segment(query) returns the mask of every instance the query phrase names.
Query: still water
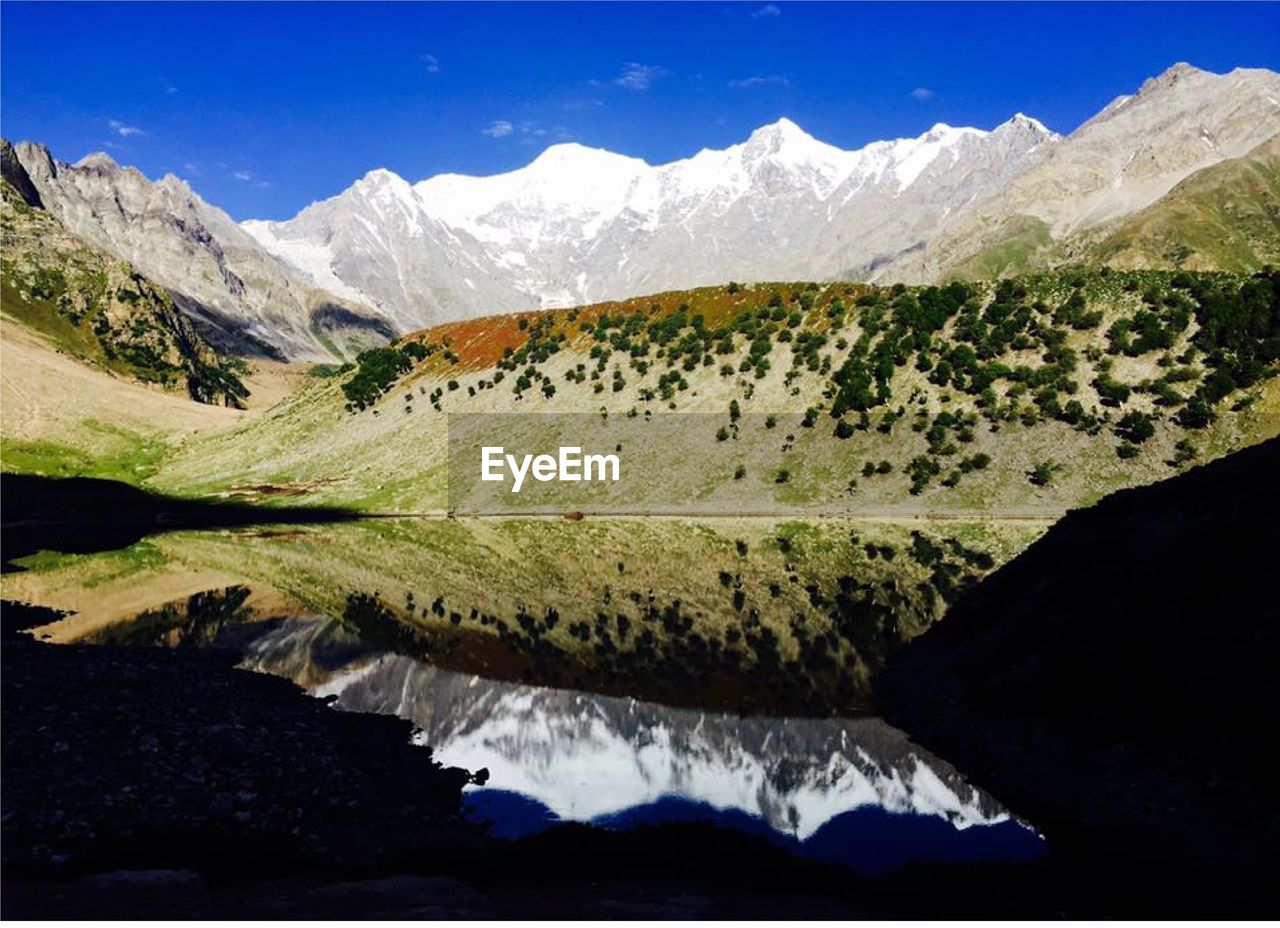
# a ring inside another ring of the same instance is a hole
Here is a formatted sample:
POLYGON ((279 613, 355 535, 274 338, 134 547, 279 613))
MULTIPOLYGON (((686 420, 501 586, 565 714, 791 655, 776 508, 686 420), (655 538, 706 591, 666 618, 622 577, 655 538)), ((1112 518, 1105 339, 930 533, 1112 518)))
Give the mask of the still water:
MULTIPOLYGON (((387 599, 385 578, 357 569, 342 579, 362 578, 369 592, 346 589, 346 608, 317 608, 326 598, 305 593, 321 584, 293 560, 289 575, 309 578, 285 589, 262 582, 263 544, 294 545, 298 539, 218 539, 216 549, 239 544, 240 568, 198 557, 209 537, 194 533, 184 538, 109 554, 32 559, 26 572, 4 576, 4 596, 72 610, 73 614, 35 632, 53 641, 232 649, 245 668, 286 677, 341 710, 395 715, 414 722, 416 739, 447 765, 490 770, 486 784, 468 788, 469 810, 499 837, 520 837, 570 820, 614 829, 672 821, 706 821, 769 838, 799 855, 843 864, 865 873, 885 872, 910 861, 1026 859, 1044 850, 1039 836, 953 768, 877 718, 759 711, 768 694, 754 694, 749 715, 726 706, 723 686, 701 704, 682 679, 678 700, 666 700, 660 682, 629 695, 552 684, 489 656, 486 662, 436 636, 428 646, 405 633, 402 609, 351 607, 387 599)), ((442 635, 459 625, 446 608, 442 635)))

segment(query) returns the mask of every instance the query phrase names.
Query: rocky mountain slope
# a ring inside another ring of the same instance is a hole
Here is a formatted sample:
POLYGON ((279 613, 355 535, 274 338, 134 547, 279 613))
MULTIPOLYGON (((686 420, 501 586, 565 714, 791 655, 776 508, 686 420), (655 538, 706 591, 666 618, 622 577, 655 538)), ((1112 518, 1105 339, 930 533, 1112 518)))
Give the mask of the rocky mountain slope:
MULTIPOLYGON (((1061 262, 1050 246, 1085 230, 1105 226, 1152 205, 1190 175, 1224 161, 1243 157, 1280 134, 1280 74, 1262 69, 1238 69, 1220 76, 1180 63, 1146 83, 1133 95, 1119 97, 1054 147, 1040 162, 1021 174, 998 195, 943 230, 921 253, 909 256, 885 272, 890 278, 928 280, 946 276, 977 257, 1020 242, 1019 250, 1051 250, 1032 265, 1061 262)), ((1159 266, 1176 266, 1178 262, 1161 254, 1159 266)))
POLYGON ((733 280, 810 279, 939 280, 977 254, 1028 234, 1046 244, 1131 214, 1156 201, 1193 172, 1247 153, 1280 132, 1280 74, 1243 68, 1221 76, 1180 64, 1115 102, 1064 139, 1021 113, 992 131, 939 125, 917 138, 875 143, 851 152, 821 143, 786 118, 756 131, 745 143, 660 166, 576 144, 554 145, 523 169, 492 177, 442 175, 412 184, 385 170, 373 171, 340 195, 311 206, 286 222, 246 222, 243 227, 293 272, 319 286, 374 305, 404 329, 482 314, 571 305, 733 280))
POLYGON ((332 359, 390 338, 394 331, 387 321, 354 301, 339 298, 292 278, 222 211, 204 202, 185 182, 169 174, 154 183, 133 168, 121 168, 107 154, 93 154, 73 165, 56 161, 45 147, 25 142, 13 146, 5 161, 19 167, 42 207, 68 230, 93 247, 127 261, 171 293, 173 303, 195 323, 207 339, 234 353, 296 359, 332 359))
POLYGON ((1084 257, 1091 263, 1123 267, 1148 267, 1168 265, 1198 269, 1249 270, 1280 263, 1280 136, 1275 137, 1241 158, 1229 160, 1191 175, 1156 203, 1109 227, 1088 246, 1084 257))
POLYGON ((70 354, 122 376, 184 391, 196 401, 241 407, 248 391, 240 378, 245 366, 216 352, 186 316, 177 309, 169 293, 138 272, 132 265, 100 251, 67 231, 42 205, 22 166, 11 163, 9 148, 4 150, 6 178, 0 182, 0 257, 2 261, 3 312, 11 319, 43 333, 70 354))

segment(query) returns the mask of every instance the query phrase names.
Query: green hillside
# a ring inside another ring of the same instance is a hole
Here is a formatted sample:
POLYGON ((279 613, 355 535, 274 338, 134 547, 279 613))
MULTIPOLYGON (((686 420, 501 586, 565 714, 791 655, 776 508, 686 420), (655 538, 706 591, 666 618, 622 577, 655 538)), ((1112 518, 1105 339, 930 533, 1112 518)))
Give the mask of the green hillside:
POLYGON ((0 181, 0 261, 0 306, 8 323, 19 323, 38 332, 68 354, 117 375, 187 393, 195 401, 241 407, 248 392, 240 377, 248 369, 236 359, 223 357, 213 350, 174 304, 171 295, 136 271, 131 265, 100 252, 65 230, 51 214, 31 203, 7 180, 0 181))
POLYGON ((1010 216, 982 236, 987 245, 968 255, 960 244, 960 251, 947 261, 946 277, 970 281, 1013 276, 1071 265, 1125 269, 1179 269, 1252 273, 1280 263, 1280 140, 1277 136, 1241 158, 1226 160, 1189 176, 1153 204, 1121 220, 1057 239, 1045 221, 1026 215, 1010 216))
POLYGON ((1280 138, 1274 138, 1245 157, 1209 167, 1189 177, 1153 205, 1119 223, 1087 251, 1089 262, 1117 267, 1181 267, 1200 270, 1215 269, 1246 272, 1280 264, 1280 138))
MULTIPOLYGON (((764 508, 845 513, 1050 515, 1090 502, 1118 487, 1158 480, 1180 468, 1275 433, 1275 364, 1280 357, 1278 283, 1274 276, 1071 270, 999 282, 912 288, 806 284, 730 285, 582 308, 467 321, 417 333, 392 348, 365 353, 356 367, 324 370, 310 386, 244 427, 192 440, 162 466, 153 486, 170 493, 233 495, 275 504, 336 503, 374 512, 442 512, 448 503, 448 416, 460 413, 586 413, 654 429, 655 441, 630 445, 627 460, 657 467, 674 453, 656 442, 676 413, 703 413, 703 457, 664 472, 664 499, 717 500, 723 486, 747 487, 764 508)), ((520 428, 536 428, 549 419, 523 415, 520 428)))

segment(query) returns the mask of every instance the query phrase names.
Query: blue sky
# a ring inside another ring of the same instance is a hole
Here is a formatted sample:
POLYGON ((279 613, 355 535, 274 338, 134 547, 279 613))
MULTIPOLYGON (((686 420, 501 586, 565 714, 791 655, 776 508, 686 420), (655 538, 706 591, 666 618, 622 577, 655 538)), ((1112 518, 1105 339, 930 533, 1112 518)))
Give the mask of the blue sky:
POLYGON ((522 166, 553 141, 571 140, 662 162, 742 141, 753 128, 786 115, 822 140, 850 149, 875 139, 916 135, 938 122, 989 128, 1021 110, 1059 131, 1069 131, 1112 99, 1180 59, 1210 70, 1280 65, 1280 6, 1273 4, 907 4, 761 3, 273 4, 17 3, 0 3, 0 103, 5 137, 43 141, 64 161, 101 149, 154 177, 173 171, 236 218, 285 218, 313 200, 335 194, 373 167, 388 167, 412 181, 444 171, 491 173, 522 166))

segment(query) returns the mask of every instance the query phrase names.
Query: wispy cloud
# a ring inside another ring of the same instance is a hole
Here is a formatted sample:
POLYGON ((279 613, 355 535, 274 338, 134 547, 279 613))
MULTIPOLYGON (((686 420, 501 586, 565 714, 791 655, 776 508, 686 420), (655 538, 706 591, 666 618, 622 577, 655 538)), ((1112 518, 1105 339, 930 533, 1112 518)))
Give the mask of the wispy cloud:
POLYGON ((750 14, 753 19, 768 18, 775 18, 781 15, 781 8, 772 2, 757 9, 750 14))
POLYGON ((596 98, 586 98, 566 101, 562 105, 562 109, 569 111, 586 111, 603 107, 605 103, 601 100, 596 98))
POLYGON ((108 123, 109 128, 119 136, 126 138, 136 136, 141 136, 145 134, 141 128, 126 124, 120 120, 110 119, 108 123))
POLYGON ((273 185, 270 181, 259 179, 251 170, 237 170, 230 173, 233 178, 242 182, 249 183, 254 189, 270 189, 273 185))
POLYGON ((440 72, 440 67, 438 59, 433 54, 423 54, 419 57, 425 66, 425 70, 430 74, 435 74, 440 72))
POLYGON ((183 170, 189 175, 195 177, 201 176, 201 169, 198 163, 188 162, 183 164, 183 170))
POLYGON ((666 73, 665 69, 659 66, 648 65, 632 62, 626 62, 623 66, 621 75, 614 79, 613 83, 628 90, 641 91, 649 89, 655 81, 666 73))
POLYGON ((481 130, 482 134, 494 139, 510 138, 524 145, 535 145, 549 141, 569 141, 573 135, 563 126, 547 126, 535 120, 528 120, 515 123, 508 120, 495 120, 481 130))
POLYGON ((910 92, 910 96, 915 100, 919 102, 924 102, 934 98, 936 92, 926 87, 918 87, 910 92))
POLYGON ((514 131, 514 126, 510 121, 504 120, 494 120, 486 127, 480 130, 482 134, 495 139, 506 137, 514 131))
POLYGON ((791 82, 786 76, 778 75, 764 75, 728 80, 728 87, 735 89, 750 89, 768 86, 789 87, 791 82))
POLYGON ((169 95, 174 95, 179 93, 179 89, 175 85, 169 84, 165 86, 165 93, 169 95))

